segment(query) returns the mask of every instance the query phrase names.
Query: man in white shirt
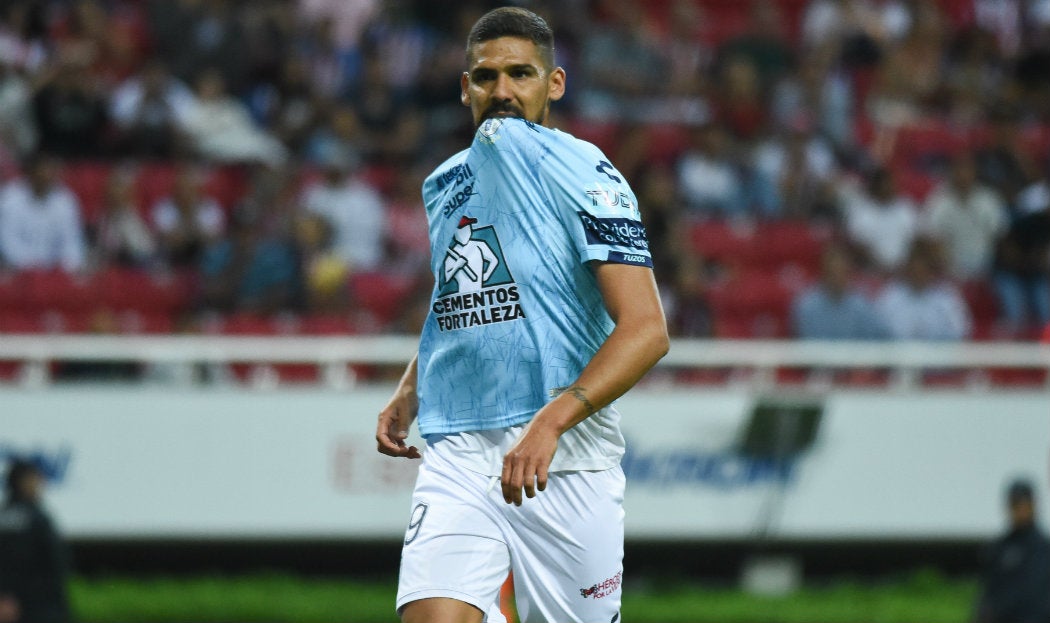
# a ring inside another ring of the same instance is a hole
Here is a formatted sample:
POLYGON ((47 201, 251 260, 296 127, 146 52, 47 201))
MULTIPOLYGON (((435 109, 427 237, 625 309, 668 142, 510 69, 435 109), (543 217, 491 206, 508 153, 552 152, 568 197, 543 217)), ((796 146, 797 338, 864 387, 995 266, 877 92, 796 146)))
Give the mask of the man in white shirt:
POLYGON ((322 181, 306 189, 303 198, 303 204, 306 210, 325 219, 331 227, 334 235, 333 249, 351 270, 372 270, 380 267, 383 257, 383 246, 386 233, 386 222, 383 202, 378 192, 365 181, 352 173, 356 165, 344 156, 333 156, 325 165, 324 177, 322 181))
POLYGON ((983 278, 990 272, 996 243, 1008 227, 1008 216, 1004 202, 994 190, 978 183, 975 163, 972 154, 967 153, 959 156, 953 161, 950 180, 935 190, 927 201, 928 228, 930 233, 944 245, 952 276, 963 279, 983 278))
POLYGON ((877 169, 868 176, 865 190, 849 188, 843 189, 841 200, 843 204, 846 227, 850 240, 861 245, 877 268, 887 273, 891 273, 902 266, 907 257, 909 248, 918 231, 918 220, 917 209, 911 200, 898 192, 892 173, 886 169, 877 169))
POLYGON ((939 263, 934 247, 923 241, 918 241, 911 249, 901 278, 893 281, 884 288, 876 301, 875 309, 887 337, 898 340, 961 340, 969 337, 972 327, 971 315, 964 299, 958 289, 951 283, 940 279, 939 263))
POLYGON ((12 182, 0 192, 0 259, 2 263, 19 270, 60 268, 68 272, 81 271, 85 266, 86 250, 79 204, 74 195, 58 182, 58 162, 47 156, 37 156, 28 160, 24 168, 25 176, 12 182))

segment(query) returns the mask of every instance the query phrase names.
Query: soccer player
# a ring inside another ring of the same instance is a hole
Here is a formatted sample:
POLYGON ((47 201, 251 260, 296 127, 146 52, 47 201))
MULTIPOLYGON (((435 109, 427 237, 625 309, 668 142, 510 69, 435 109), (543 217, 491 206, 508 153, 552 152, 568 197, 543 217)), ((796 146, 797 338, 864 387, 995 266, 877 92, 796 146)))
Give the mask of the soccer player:
POLYGON ((553 33, 542 18, 521 8, 500 8, 486 14, 473 26, 467 41, 467 70, 461 77, 462 103, 469 107, 478 128, 471 146, 439 166, 424 182, 423 193, 429 224, 435 289, 417 353, 378 419, 377 450, 392 457, 422 458, 403 549, 396 606, 404 623, 503 622, 498 606, 500 586, 512 569, 521 621, 606 623, 619 621, 623 547, 623 439, 613 401, 635 384, 667 351, 669 343, 637 200, 624 178, 595 146, 546 126, 551 103, 565 94, 566 72, 554 64, 553 33), (426 454, 404 442, 413 419, 426 441, 426 454))

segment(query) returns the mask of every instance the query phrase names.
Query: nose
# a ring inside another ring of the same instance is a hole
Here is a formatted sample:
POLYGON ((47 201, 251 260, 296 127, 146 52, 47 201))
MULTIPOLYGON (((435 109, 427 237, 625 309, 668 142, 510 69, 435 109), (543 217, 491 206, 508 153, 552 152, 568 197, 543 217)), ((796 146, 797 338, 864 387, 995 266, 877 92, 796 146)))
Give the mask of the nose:
POLYGON ((512 81, 506 74, 500 73, 495 82, 492 93, 492 98, 503 101, 509 101, 513 98, 512 81))

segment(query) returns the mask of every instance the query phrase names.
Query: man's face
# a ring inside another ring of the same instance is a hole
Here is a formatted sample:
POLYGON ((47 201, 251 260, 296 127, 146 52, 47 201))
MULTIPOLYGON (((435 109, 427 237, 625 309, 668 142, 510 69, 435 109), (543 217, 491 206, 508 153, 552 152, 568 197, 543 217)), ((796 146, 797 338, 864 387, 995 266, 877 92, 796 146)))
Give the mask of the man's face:
POLYGON ((1011 524, 1012 527, 1017 528, 1024 527, 1030 525, 1034 520, 1035 511, 1033 501, 1027 498, 1019 498, 1021 499, 1011 500, 1008 506, 1011 524))
POLYGON ((496 117, 509 117, 522 118, 541 125, 546 122, 551 101, 556 101, 563 96, 565 88, 565 72, 560 68, 548 68, 535 44, 526 39, 515 37, 502 37, 474 45, 471 49, 469 68, 461 78, 461 102, 471 108, 475 125, 479 125, 486 119, 496 117))
POLYGON ((42 498, 45 482, 42 474, 38 472, 34 471, 27 474, 20 479, 17 486, 23 498, 32 501, 38 501, 42 498))

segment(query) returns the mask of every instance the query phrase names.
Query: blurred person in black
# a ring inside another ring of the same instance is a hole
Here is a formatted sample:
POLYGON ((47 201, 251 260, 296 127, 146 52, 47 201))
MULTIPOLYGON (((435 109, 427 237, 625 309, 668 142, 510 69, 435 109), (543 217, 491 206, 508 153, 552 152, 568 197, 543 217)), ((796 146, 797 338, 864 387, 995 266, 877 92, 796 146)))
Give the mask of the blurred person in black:
POLYGON ((989 547, 984 560, 983 584, 975 615, 975 623, 1050 623, 1050 542, 1036 524, 1033 486, 1027 480, 1016 480, 1007 489, 1007 505, 1010 521, 1009 530, 989 547))
POLYGON ((11 461, 6 480, 6 500, 0 510, 0 623, 62 623, 70 620, 67 592, 69 565, 67 551, 50 518, 41 505, 45 476, 35 464, 21 459, 11 461))

